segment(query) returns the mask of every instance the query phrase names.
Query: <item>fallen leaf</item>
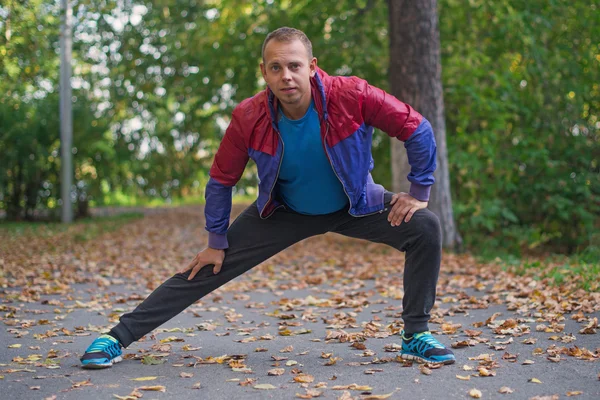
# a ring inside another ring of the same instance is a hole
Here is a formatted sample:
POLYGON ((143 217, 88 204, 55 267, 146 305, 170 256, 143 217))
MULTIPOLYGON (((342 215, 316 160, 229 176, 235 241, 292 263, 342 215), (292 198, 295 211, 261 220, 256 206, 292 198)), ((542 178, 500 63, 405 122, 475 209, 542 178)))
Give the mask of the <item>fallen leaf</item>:
POLYGON ((181 372, 179 375, 181 376, 179 377, 186 378, 190 378, 194 376, 194 374, 192 373, 181 372))
POLYGON ((419 367, 420 372, 425 375, 431 375, 432 372, 430 368, 429 368, 424 364, 420 364, 419 367))
POLYGON ((566 395, 569 397, 573 396, 577 396, 583 394, 583 392, 581 391, 571 391, 566 393, 566 395))
POLYGON ((296 382, 301 383, 312 383, 314 380, 314 376, 307 374, 302 373, 297 375, 292 379, 296 382))
POLYGON ((380 395, 371 395, 361 396, 360 399, 363 400, 376 400, 387 399, 391 397, 394 392, 392 392, 392 393, 380 395))
POLYGON ((148 376, 144 377, 132 378, 129 380, 136 381, 147 381, 154 380, 158 378, 157 376, 148 376))
POLYGON ((284 368, 275 368, 268 371, 268 375, 273 376, 279 376, 286 372, 284 368))
POLYGON ((13 344, 6 347, 10 348, 21 348, 22 344, 13 344))
POLYGON ((346 391, 342 393, 342 395, 336 400, 354 400, 350 392, 346 391))
POLYGON ((155 391, 164 392, 166 391, 166 387, 164 386, 142 386, 137 388, 137 389, 147 391, 155 391))
POLYGON ((145 365, 158 365, 162 364, 166 362, 166 360, 157 358, 149 355, 143 357, 141 362, 145 365))
POLYGON ((482 397, 482 392, 480 390, 473 388, 475 389, 472 389, 468 392, 471 397, 473 398, 477 398, 478 399, 482 397))
POLYGON ((590 320, 588 324, 582 329, 578 332, 581 334, 596 334, 598 326, 598 319, 599 318, 595 317, 594 318, 590 320))
POLYGON ((488 369, 484 367, 480 367, 478 368, 479 374, 479 376, 486 377, 494 376, 496 375, 495 371, 488 370, 488 369))
POLYGON ((456 379, 457 378, 461 380, 470 380, 470 375, 464 376, 460 375, 456 375, 456 379))
POLYGON ((88 380, 77 382, 72 384, 72 388, 78 388, 82 386, 92 386, 94 385, 90 382, 90 378, 86 379, 88 380))
POLYGON ((258 379, 254 378, 247 378, 243 381, 241 381, 237 384, 239 385, 242 386, 248 386, 254 384, 254 382, 258 379))
POLYGON ((332 390, 346 390, 367 391, 371 391, 372 387, 364 385, 351 384, 349 385, 337 385, 333 387, 332 386, 332 390))
POLYGON ((509 387, 504 386, 499 389, 499 393, 504 394, 509 394, 514 392, 514 390, 509 387))
POLYGON ((530 381, 528 382, 540 384, 542 383, 539 379, 535 378, 532 378, 528 380, 530 381))
POLYGON ((255 389, 266 390, 276 389, 276 387, 270 384, 258 384, 253 386, 255 389))
POLYGON ((298 398, 305 399, 310 399, 314 398, 319 397, 321 396, 322 392, 315 389, 306 389, 306 393, 304 394, 296 393, 296 397, 298 398))

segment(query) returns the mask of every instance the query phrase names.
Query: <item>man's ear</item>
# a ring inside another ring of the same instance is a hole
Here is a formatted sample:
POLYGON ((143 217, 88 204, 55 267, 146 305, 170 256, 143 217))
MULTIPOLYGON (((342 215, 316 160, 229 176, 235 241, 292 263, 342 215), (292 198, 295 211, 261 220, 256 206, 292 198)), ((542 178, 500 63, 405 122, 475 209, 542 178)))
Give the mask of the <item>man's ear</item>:
POLYGON ((262 75, 266 82, 266 71, 265 67, 264 62, 262 62, 260 63, 260 67, 261 73, 262 75))
POLYGON ((317 62, 317 58, 313 57, 309 65, 310 72, 310 76, 311 78, 315 76, 316 72, 317 62))

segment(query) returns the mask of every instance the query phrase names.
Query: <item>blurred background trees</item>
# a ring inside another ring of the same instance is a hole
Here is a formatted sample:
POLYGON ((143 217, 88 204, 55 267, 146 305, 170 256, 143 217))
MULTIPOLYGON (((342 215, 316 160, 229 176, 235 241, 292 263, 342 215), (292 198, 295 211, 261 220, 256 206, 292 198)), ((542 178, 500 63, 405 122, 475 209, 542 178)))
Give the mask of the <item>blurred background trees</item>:
MULTIPOLYGON (((258 69, 262 41, 269 31, 286 24, 304 30, 311 39, 320 66, 331 74, 356 75, 390 91, 390 48, 388 2, 380 0, 322 2, 314 0, 182 0, 178 1, 74 0, 73 80, 75 186, 71 198, 83 214, 87 206, 201 201, 210 162, 235 104, 265 87, 258 69)), ((448 164, 455 220, 467 246, 477 252, 503 250, 518 254, 525 251, 582 252, 599 256, 600 174, 600 31, 597 2, 557 0, 438 0, 438 6, 448 164)), ((41 210, 52 215, 58 210, 60 158, 58 98, 60 3, 53 0, 0 0, 0 205, 8 219, 28 219, 41 210)), ((374 142, 375 179, 391 188, 390 143, 386 135, 377 132, 374 142)), ((235 191, 240 195, 255 195, 256 177, 250 167, 235 191)))

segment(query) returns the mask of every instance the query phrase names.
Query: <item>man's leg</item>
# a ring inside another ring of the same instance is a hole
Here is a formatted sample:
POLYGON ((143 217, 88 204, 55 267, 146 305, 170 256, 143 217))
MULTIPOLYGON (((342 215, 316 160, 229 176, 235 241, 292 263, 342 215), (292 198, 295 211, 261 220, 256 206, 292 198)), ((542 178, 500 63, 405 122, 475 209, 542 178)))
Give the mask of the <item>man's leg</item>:
MULTIPOLYGON (((358 218, 348 216, 344 216, 341 223, 332 231, 343 235, 386 244, 406 253, 403 283, 404 284, 403 313, 405 338, 411 338, 413 334, 418 334, 428 331, 428 322, 430 318, 430 312, 434 304, 436 295, 436 288, 441 262, 441 230, 438 217, 428 209, 418 210, 408 223, 402 222, 399 226, 393 227, 387 219, 391 207, 390 202, 393 194, 386 191, 385 198, 386 210, 380 213, 358 218)), ((450 351, 444 348, 443 350, 429 351, 425 360, 430 361, 437 361, 432 354, 437 353, 440 362, 454 362, 454 357, 450 351)), ((444 347, 438 343, 434 346, 444 347)))
POLYGON ((390 209, 391 193, 387 192, 385 197, 387 210, 381 213, 357 218, 349 216, 344 218, 344 222, 333 231, 343 235, 389 245, 400 251, 406 252, 404 275, 403 319, 405 324, 405 331, 409 333, 419 332, 428 330, 429 313, 435 301, 437 280, 439 273, 441 258, 441 230, 437 216, 427 209, 417 211, 409 223, 402 222, 399 226, 393 227, 387 219, 390 209))
POLYGON ((177 273, 152 292, 135 310, 120 317, 120 323, 113 328, 110 333, 117 337, 124 348, 159 326, 171 319, 199 299, 291 245, 311 236, 324 233, 327 228, 318 223, 311 223, 303 216, 295 213, 279 210, 266 220, 259 217, 256 205, 252 203, 234 222, 228 230, 229 247, 225 252, 225 256, 221 271, 215 275, 212 271, 212 265, 204 267, 190 282, 188 279, 191 269, 182 274, 177 273))

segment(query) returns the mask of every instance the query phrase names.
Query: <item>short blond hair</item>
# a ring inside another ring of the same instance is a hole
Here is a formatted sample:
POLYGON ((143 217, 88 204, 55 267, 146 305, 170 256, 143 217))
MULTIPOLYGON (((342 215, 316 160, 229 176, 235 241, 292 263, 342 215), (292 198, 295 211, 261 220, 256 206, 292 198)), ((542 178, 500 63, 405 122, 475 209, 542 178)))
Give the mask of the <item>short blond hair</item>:
POLYGON ((265 60, 265 50, 268 43, 273 40, 286 43, 295 40, 300 40, 304 45, 307 51, 309 59, 313 58, 312 48, 312 44, 311 42, 303 31, 294 28, 288 27, 281 27, 273 31, 268 34, 263 43, 262 49, 262 53, 263 63, 265 60))

